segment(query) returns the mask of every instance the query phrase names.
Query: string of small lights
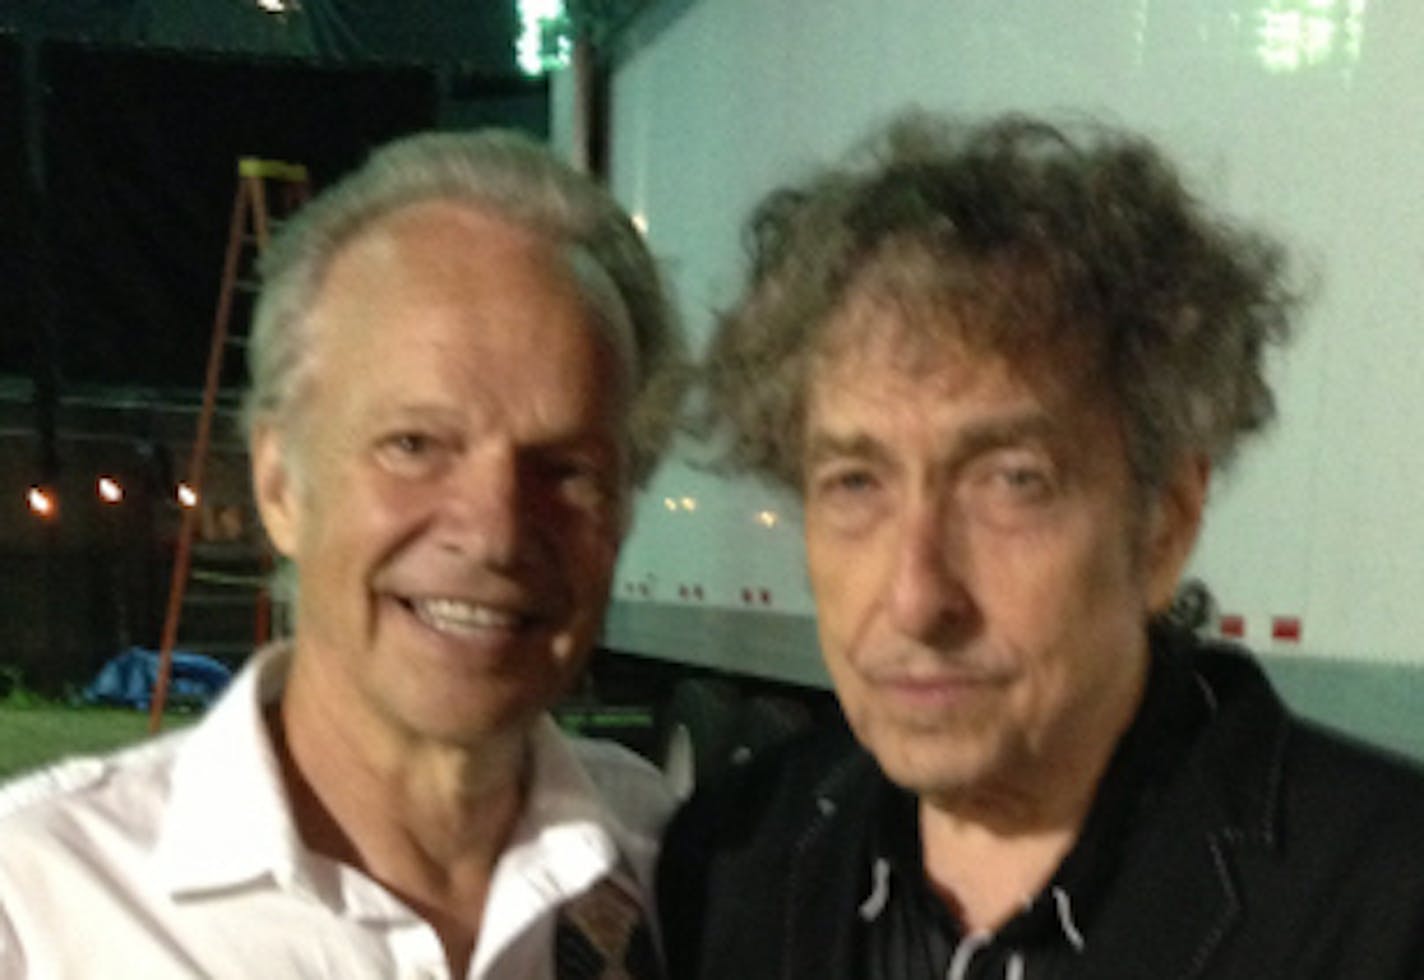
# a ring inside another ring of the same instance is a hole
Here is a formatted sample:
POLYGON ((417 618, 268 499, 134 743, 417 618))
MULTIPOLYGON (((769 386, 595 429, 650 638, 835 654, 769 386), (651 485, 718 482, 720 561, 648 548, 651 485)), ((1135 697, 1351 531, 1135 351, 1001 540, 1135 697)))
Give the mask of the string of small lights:
MULTIPOLYGON (((34 483, 25 489, 25 502, 32 515, 42 520, 53 520, 58 518, 60 513, 60 499, 58 491, 49 483, 34 483)), ((126 492, 123 484, 117 477, 110 475, 99 475, 95 481, 95 496, 105 506, 118 506, 125 502, 126 492)), ((178 506, 185 508, 195 508, 200 502, 199 494, 187 483, 181 481, 174 486, 173 499, 178 506)))

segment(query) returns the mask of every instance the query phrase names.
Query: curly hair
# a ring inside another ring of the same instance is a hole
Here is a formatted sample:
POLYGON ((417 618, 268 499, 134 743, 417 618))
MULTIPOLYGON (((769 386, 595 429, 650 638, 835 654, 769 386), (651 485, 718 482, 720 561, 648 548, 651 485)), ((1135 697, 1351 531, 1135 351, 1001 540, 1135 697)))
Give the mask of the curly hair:
POLYGON ((300 408, 312 366, 309 316, 332 258, 349 242, 399 209, 424 201, 445 200, 489 211, 570 248, 578 260, 591 262, 592 278, 583 283, 587 300, 602 319, 627 318, 635 343, 633 390, 628 424, 631 481, 644 483, 672 437, 687 371, 680 327, 655 261, 632 221, 605 190, 554 157, 544 145, 513 131, 484 130, 468 132, 429 132, 406 137, 377 150, 366 164, 307 204, 274 241, 262 260, 263 284, 248 345, 249 384, 243 411, 248 438, 260 419, 284 420, 300 408))
POLYGON ((749 281, 735 305, 722 315, 703 364, 704 429, 719 435, 722 461, 796 487, 800 483, 806 389, 816 356, 826 353, 825 327, 852 297, 871 291, 924 321, 951 320, 968 340, 1008 357, 1030 345, 1085 355, 1117 403, 1135 479, 1144 487, 1159 486, 1182 453, 1203 452, 1219 465, 1228 462, 1243 435, 1263 427, 1274 415, 1273 397, 1262 372, 1265 348, 1286 341, 1298 295, 1287 281, 1285 252, 1277 242, 1210 213, 1189 193, 1171 165, 1146 139, 1086 121, 1063 126, 1015 114, 972 126, 914 111, 896 118, 849 163, 766 197, 748 223, 749 281))

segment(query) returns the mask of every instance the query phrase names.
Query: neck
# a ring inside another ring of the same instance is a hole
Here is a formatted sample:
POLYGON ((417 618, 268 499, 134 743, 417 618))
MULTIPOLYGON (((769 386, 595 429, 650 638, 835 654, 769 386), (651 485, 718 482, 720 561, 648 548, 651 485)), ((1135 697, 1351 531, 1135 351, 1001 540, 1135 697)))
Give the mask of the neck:
POLYGON ((1041 891, 1073 845, 1080 825, 1046 825, 1006 833, 993 823, 967 819, 923 801, 920 808, 920 826, 926 874, 931 885, 968 934, 990 932, 1001 927, 1041 891))
POLYGON ((493 871, 522 810, 528 763, 526 738, 518 736, 470 746, 439 743, 356 718, 354 706, 328 708, 327 699, 313 698, 295 667, 282 701, 268 715, 269 728, 302 840, 311 850, 358 869, 399 896, 433 926, 443 941, 454 975, 464 975, 473 952, 493 871))

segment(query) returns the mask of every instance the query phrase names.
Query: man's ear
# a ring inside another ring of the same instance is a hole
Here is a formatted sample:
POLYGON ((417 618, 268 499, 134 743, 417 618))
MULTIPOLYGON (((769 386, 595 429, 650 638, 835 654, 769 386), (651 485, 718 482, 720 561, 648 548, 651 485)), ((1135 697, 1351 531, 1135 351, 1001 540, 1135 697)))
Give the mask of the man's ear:
POLYGON ((283 436, 274 425, 269 423, 259 423, 251 438, 251 473, 256 505, 269 538, 278 552, 288 558, 293 558, 298 535, 299 511, 296 482, 291 472, 283 436))
POLYGON ((1167 482, 1157 493, 1149 509, 1144 557, 1146 563, 1148 611, 1153 615, 1164 612, 1172 602, 1181 576, 1199 533, 1210 482, 1211 466, 1209 458, 1202 454, 1194 454, 1182 459, 1169 475, 1167 482))

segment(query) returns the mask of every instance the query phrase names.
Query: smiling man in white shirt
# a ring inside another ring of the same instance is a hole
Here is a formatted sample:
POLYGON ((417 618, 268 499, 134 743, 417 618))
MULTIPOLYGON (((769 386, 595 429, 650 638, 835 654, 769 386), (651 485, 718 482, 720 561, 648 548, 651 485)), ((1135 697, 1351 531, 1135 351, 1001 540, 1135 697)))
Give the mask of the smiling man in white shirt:
POLYGON ((596 637, 628 511, 629 489, 651 471, 672 419, 678 337, 654 264, 634 227, 605 193, 522 136, 488 133, 419 135, 390 146, 307 208, 271 249, 253 331, 247 419, 255 495, 271 540, 296 570, 294 638, 257 654, 226 696, 195 729, 111 757, 68 764, 11 787, 0 800, 0 976, 141 976, 556 977, 657 975, 643 896, 668 798, 654 769, 616 747, 565 739, 545 714, 582 667, 596 637))

